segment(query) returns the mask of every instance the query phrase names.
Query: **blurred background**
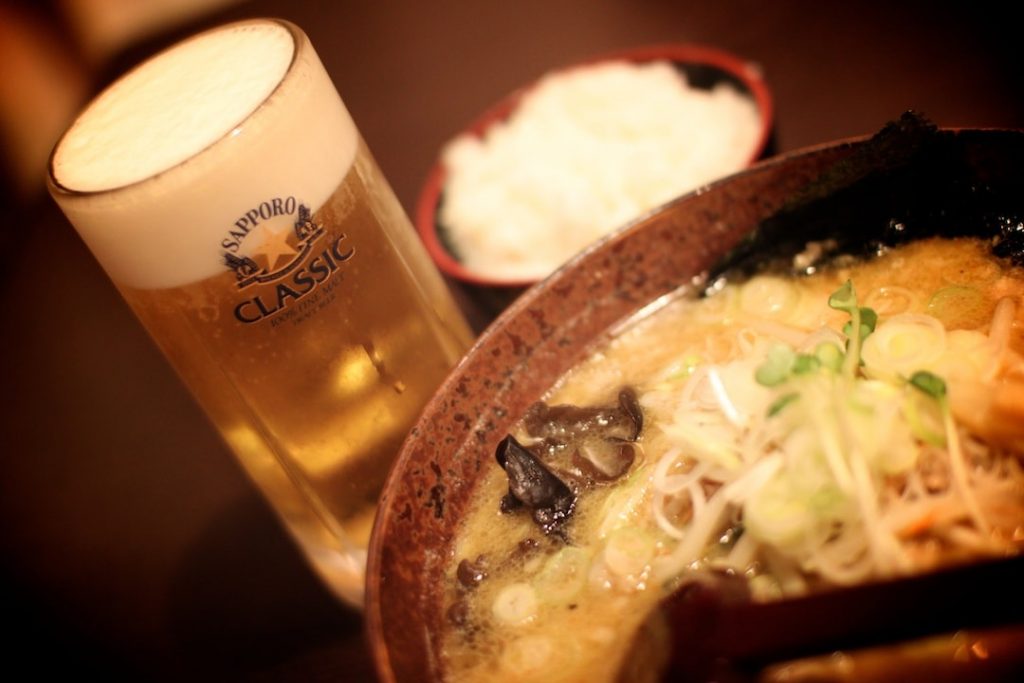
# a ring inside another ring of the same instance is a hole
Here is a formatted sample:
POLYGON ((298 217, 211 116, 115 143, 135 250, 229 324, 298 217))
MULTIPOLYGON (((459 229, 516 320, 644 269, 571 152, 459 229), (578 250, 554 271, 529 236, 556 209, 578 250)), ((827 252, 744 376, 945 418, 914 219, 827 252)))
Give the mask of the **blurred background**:
POLYGON ((775 150, 781 153, 842 137, 871 133, 906 109, 918 110, 942 126, 1024 127, 1024 61, 1019 57, 1017 25, 996 3, 747 1, 583 0, 330 2, 313 0, 0 0, 0 406, 0 583, 9 630, 3 646, 10 669, 24 663, 37 676, 69 673, 142 679, 373 680, 359 615, 335 603, 313 577, 276 521, 45 192, 43 179, 49 149, 83 103, 103 85, 151 52, 206 26, 248 16, 279 16, 305 29, 407 212, 412 210, 420 186, 441 145, 494 101, 549 69, 606 51, 659 42, 698 42, 723 48, 759 64, 776 98, 775 150))

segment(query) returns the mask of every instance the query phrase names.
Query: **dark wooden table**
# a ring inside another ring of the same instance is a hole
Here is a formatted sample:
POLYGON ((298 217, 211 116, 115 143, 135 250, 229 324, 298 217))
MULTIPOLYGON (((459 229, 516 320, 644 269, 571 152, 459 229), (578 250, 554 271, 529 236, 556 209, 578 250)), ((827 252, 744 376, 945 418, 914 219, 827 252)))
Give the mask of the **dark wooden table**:
MULTIPOLYGON (((306 568, 299 554, 69 226, 48 201, 7 210, 0 275, 0 459, 0 570, 5 624, 16 636, 5 639, 6 669, 25 663, 33 672, 163 679, 373 680, 359 615, 335 603, 306 568)), ((613 49, 671 40, 716 45, 760 63, 777 99, 776 150, 782 151, 875 130, 908 107, 922 111, 943 126, 1024 127, 1024 82, 1012 23, 990 3, 955 9, 936 3, 685 2, 666 0, 526 0, 504 3, 440 0, 433 2, 339 3, 294 0, 245 3, 222 17, 277 15, 304 26, 405 207, 411 210, 421 182, 439 146, 490 102, 552 67, 613 49)))

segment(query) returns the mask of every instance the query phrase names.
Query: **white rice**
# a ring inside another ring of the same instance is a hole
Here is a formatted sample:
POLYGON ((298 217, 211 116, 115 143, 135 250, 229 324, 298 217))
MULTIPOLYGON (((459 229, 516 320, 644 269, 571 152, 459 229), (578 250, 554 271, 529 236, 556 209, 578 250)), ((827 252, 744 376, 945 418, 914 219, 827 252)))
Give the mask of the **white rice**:
POLYGON ((761 127, 755 103, 732 87, 723 84, 709 91, 689 87, 683 75, 669 63, 606 62, 545 76, 523 99, 509 120, 489 127, 483 139, 464 134, 449 143, 441 154, 447 177, 440 217, 464 267, 482 275, 503 280, 541 279, 594 240, 672 198, 744 167, 753 153, 761 127))

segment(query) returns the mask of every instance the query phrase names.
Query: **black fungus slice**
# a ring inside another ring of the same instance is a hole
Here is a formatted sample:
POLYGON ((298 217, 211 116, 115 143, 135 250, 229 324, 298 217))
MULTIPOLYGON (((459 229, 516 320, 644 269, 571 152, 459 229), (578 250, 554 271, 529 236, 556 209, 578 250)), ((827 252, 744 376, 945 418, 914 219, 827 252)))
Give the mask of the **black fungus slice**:
POLYGON ((624 387, 619 391, 618 398, 620 408, 628 417, 633 427, 632 432, 628 438, 629 441, 635 441, 638 439, 643 427, 643 414, 638 399, 634 390, 630 387, 624 387))
POLYGON ((470 589, 474 588, 487 578, 487 560, 485 556, 481 555, 471 562, 469 559, 463 559, 457 567, 456 575, 459 583, 465 588, 470 589))
POLYGON ((464 599, 458 599, 451 604, 446 613, 447 620, 454 626, 460 628, 466 627, 470 622, 470 612, 468 602, 464 599))
POLYGON ((638 439, 643 427, 643 414, 635 392, 632 388, 626 387, 619 391, 616 406, 583 407, 572 405, 549 406, 542 402, 532 405, 524 417, 523 427, 527 434, 538 440, 530 449, 581 487, 612 481, 624 475, 632 465, 637 453, 630 444, 638 439))
POLYGON ((614 407, 599 406, 595 407, 586 407, 571 405, 558 405, 550 406, 540 401, 531 407, 524 417, 523 425, 528 435, 545 441, 554 446, 561 446, 591 436, 632 441, 636 439, 642 427, 642 417, 634 391, 627 388, 619 392, 619 405, 614 407))
POLYGON ((502 499, 501 508, 504 513, 523 506, 530 510, 534 520, 546 534, 562 533, 562 525, 572 514, 575 502, 575 496, 571 489, 513 437, 509 435, 499 443, 496 453, 496 459, 507 475, 509 482, 509 493, 502 499))

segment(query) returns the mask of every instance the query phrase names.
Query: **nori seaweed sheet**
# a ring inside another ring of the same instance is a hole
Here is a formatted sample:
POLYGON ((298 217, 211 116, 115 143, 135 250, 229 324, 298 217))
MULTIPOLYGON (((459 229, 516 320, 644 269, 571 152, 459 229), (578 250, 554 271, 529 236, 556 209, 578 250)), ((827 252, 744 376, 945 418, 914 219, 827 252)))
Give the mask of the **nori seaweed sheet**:
POLYGON ((709 283, 726 274, 732 279, 765 270, 792 270, 792 258, 810 242, 835 242, 824 260, 837 255, 868 256, 888 247, 931 236, 990 238, 994 254, 1024 266, 1024 131, 961 131, 941 130, 919 115, 909 111, 855 150, 853 154, 825 172, 761 225, 711 269, 709 283))

